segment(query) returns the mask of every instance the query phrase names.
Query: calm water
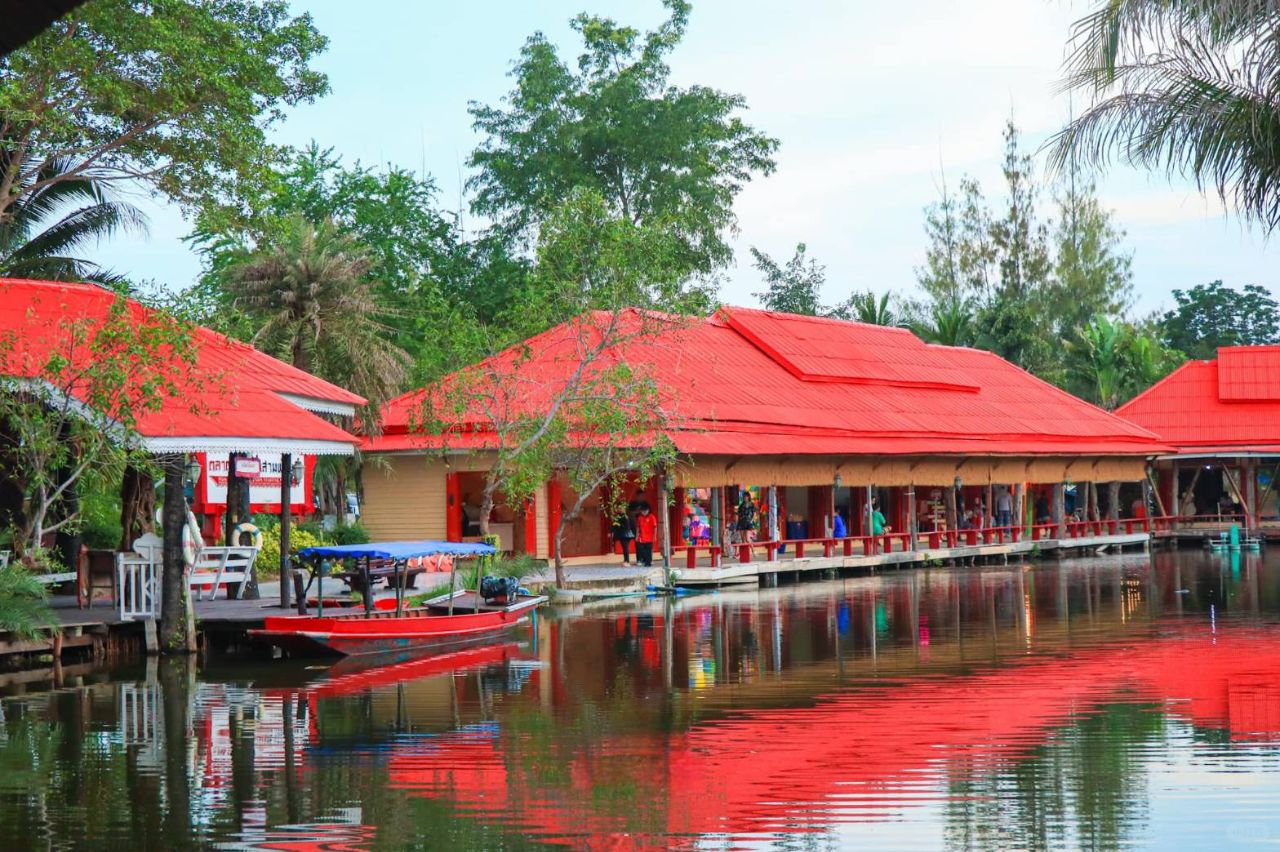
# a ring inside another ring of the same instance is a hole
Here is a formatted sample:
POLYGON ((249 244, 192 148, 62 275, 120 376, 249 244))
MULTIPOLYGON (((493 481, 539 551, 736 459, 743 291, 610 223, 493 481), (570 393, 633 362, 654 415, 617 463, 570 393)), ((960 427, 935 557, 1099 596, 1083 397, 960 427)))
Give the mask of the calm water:
POLYGON ((1265 556, 1226 557, 1191 552, 1022 566, 929 570, 757 591, 728 591, 670 601, 604 602, 539 622, 505 646, 373 669, 223 662, 196 671, 183 663, 69 675, 60 689, 10 694, 0 705, 0 848, 506 849, 549 845, 580 848, 1174 848, 1207 849, 1280 843, 1280 548, 1265 556))

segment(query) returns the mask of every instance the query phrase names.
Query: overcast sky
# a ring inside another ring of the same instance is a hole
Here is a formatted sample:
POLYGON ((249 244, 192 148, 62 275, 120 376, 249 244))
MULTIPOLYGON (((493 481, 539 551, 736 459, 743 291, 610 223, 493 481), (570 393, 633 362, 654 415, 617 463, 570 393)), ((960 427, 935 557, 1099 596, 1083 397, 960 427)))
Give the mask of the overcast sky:
MULTIPOLYGON (((689 33, 671 61, 676 84, 698 83, 745 95, 748 122, 781 140, 776 173, 752 183, 738 199, 737 261, 720 295, 729 304, 754 304, 759 284, 747 247, 756 246, 783 261, 801 240, 828 270, 826 300, 836 302, 855 290, 910 292, 925 250, 921 210, 935 198, 942 169, 952 184, 965 172, 979 178, 998 207, 1002 124, 1012 114, 1033 149, 1062 124, 1070 106, 1055 87, 1070 23, 1089 5, 1063 0, 905 0, 891 5, 830 0, 781 2, 694 0, 689 33)), ((526 36, 539 29, 576 56, 568 19, 584 9, 648 29, 665 14, 658 0, 474 0, 468 3, 415 3, 386 0, 294 0, 294 9, 311 13, 332 44, 317 65, 330 76, 331 95, 296 111, 275 132, 280 141, 300 145, 314 139, 352 161, 395 164, 429 172, 440 186, 442 204, 458 209, 467 155, 477 141, 466 110, 469 100, 495 104, 510 87, 510 66, 526 36)), ((1128 235, 1140 312, 1169 306, 1171 291, 1220 278, 1232 286, 1256 282, 1276 291, 1277 279, 1264 238, 1185 182, 1123 169, 1100 176, 1100 194, 1128 235)), ((182 241, 188 226, 174 210, 147 202, 152 224, 150 237, 119 237, 98 249, 99 258, 114 269, 175 288, 188 286, 200 270, 182 241)))

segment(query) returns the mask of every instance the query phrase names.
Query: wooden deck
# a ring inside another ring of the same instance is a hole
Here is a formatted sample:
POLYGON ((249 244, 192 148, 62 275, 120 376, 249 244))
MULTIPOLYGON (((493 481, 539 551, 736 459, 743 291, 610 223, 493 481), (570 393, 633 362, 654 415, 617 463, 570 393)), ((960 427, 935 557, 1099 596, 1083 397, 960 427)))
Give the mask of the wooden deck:
POLYGON ((865 555, 796 558, 782 553, 777 559, 739 563, 727 558, 720 567, 711 567, 704 558, 697 568, 675 565, 679 575, 678 584, 684 586, 713 586, 773 582, 778 574, 803 573, 821 571, 912 567, 937 562, 1002 560, 1035 552, 1094 551, 1101 549, 1122 549, 1128 547, 1146 547, 1151 539, 1147 532, 1079 537, 958 546, 950 548, 930 548, 865 555))

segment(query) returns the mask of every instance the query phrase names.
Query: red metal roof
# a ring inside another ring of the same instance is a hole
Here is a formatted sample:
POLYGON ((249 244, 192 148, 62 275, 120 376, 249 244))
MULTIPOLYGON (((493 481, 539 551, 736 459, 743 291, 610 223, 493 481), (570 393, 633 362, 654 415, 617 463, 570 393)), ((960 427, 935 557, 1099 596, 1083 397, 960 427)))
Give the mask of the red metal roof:
POLYGON ((1272 346, 1220 347, 1217 360, 1190 361, 1164 379, 1117 410, 1117 414, 1152 431, 1183 453, 1280 453, 1280 347, 1272 346))
MULTIPOLYGON (((271 449, 313 453, 345 451, 357 440, 351 434, 305 410, 304 406, 350 408, 365 402, 360 397, 208 329, 192 327, 194 363, 183 369, 184 392, 139 417, 138 431, 156 451, 263 451, 271 449)), ((0 334, 8 338, 0 350, 0 373, 29 378, 37 376, 55 347, 66 347, 72 326, 83 323, 90 326, 105 319, 118 295, 90 284, 0 279, 0 334)), ((139 303, 127 299, 126 309, 138 324, 158 315, 139 303)), ((70 354, 73 361, 86 359, 89 353, 82 345, 70 354)))
MULTIPOLYGON (((1168 450, 1147 430, 1084 402, 986 351, 926 345, 908 331, 835 320, 728 307, 709 319, 668 320, 631 339, 610 355, 654 376, 673 415, 672 437, 681 452, 704 454, 1105 454, 1150 455, 1168 450)), ((519 405, 532 409, 551 398, 577 362, 577 333, 562 325, 494 358, 493 365, 520 377, 519 405)), ((384 412, 384 434, 365 443, 369 451, 401 451, 442 444, 438 436, 419 436, 410 428, 426 392, 416 391, 392 401, 384 412)), ((458 425, 467 433, 448 436, 449 447, 473 448, 487 445, 486 418, 478 409, 464 414, 458 425)))

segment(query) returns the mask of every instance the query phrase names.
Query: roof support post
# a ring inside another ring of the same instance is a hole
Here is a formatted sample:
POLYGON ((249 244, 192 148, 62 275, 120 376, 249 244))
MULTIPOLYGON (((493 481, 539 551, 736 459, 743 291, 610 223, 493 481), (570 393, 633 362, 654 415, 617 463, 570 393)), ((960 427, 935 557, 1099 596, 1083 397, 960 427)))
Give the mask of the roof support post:
MULTIPOLYGON (((780 529, 778 515, 777 487, 771 484, 767 489, 769 528, 769 540, 775 543, 780 540, 780 529)), ((778 549, 775 547, 770 549, 769 558, 772 561, 776 560, 778 549)))
POLYGON ((281 454, 280 469, 281 482, 280 491, 279 538, 280 562, 279 585, 280 607, 287 610, 291 605, 290 537, 291 517, 292 453, 281 454))
POLYGON ((720 547, 723 543, 723 487, 715 486, 710 489, 711 516, 710 520, 711 524, 710 542, 713 546, 720 547))
POLYGON ((957 506, 957 487, 953 484, 945 486, 945 506, 947 530, 952 533, 958 529, 957 506))
POLYGON ((1026 490, 1025 483, 1019 482, 1014 485, 1013 505, 1014 515, 1012 521, 1015 528, 1018 532, 1018 536, 1015 536, 1015 540, 1026 532, 1026 490))
MULTIPOLYGON (((869 537, 873 535, 874 524, 873 519, 875 510, 873 504, 874 496, 874 487, 868 484, 865 489, 864 536, 869 537)), ((878 543, 872 539, 868 538, 872 543, 868 553, 874 553, 878 547, 878 543)))
POLYGON ((1060 539, 1065 537, 1065 485, 1061 481, 1052 485, 1052 520, 1055 530, 1055 537, 1060 539))
MULTIPOLYGON (((661 555, 664 569, 670 570, 671 564, 671 547, 670 522, 671 508, 665 472, 659 472, 657 479, 657 492, 659 507, 659 514, 660 534, 662 541, 661 555)), ((664 578, 663 583, 667 583, 668 579, 664 578)))
POLYGON ((910 538, 908 550, 913 551, 917 550, 918 535, 919 531, 918 527, 917 506, 916 493, 914 484, 909 484, 906 490, 906 496, 908 503, 908 531, 910 538))
POLYGON ((1256 462, 1250 459, 1245 462, 1243 474, 1244 478, 1243 485, 1247 502, 1245 506, 1249 527, 1249 531, 1251 535, 1261 528, 1258 512, 1258 495, 1256 471, 1256 462))

